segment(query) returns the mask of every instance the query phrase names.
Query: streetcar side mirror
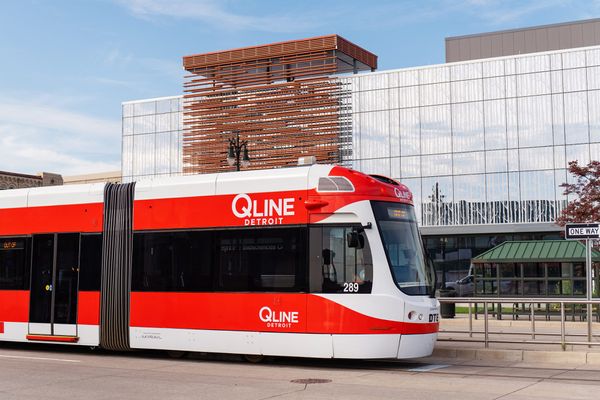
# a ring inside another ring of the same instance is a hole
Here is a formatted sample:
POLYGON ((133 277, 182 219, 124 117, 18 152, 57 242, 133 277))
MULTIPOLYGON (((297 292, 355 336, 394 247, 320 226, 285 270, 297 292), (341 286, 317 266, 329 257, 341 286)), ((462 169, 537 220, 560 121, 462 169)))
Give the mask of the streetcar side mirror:
POLYGON ((350 231, 352 232, 347 233, 347 238, 346 236, 348 247, 351 248, 355 248, 360 249, 364 248, 364 237, 361 233, 354 231, 350 231))

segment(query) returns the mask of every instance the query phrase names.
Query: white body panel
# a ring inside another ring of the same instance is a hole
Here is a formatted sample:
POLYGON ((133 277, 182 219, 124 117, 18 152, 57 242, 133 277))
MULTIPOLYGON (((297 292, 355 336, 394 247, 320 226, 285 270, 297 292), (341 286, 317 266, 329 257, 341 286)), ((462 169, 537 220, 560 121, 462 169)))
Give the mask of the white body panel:
MULTIPOLYGON (((28 323, 5 322, 4 327, 4 333, 0 333, 0 341, 5 341, 28 342, 27 335, 29 334, 50 335, 50 329, 49 324, 36 324, 35 325, 36 331, 31 331, 31 326, 34 324, 28 323), (42 330, 47 330, 47 332, 42 332, 42 330)), ((77 335, 79 339, 77 343, 60 342, 60 344, 68 344, 92 346, 99 346, 99 336, 100 330, 98 325, 77 325, 77 335)), ((48 343, 57 343, 55 342, 49 341, 48 343)), ((72 327, 76 325, 68 325, 72 327)), ((74 335, 66 335, 69 336, 76 336, 74 335)))
POLYGON ((0 333, 0 341, 15 341, 22 342, 27 341, 26 336, 28 335, 29 323, 9 322, 4 322, 4 333, 0 333))
MULTIPOLYGON (((254 332, 172 329, 162 328, 131 328, 130 339, 132 348, 143 349, 179 350, 185 351, 278 356, 291 356, 317 358, 376 359, 381 358, 396 358, 399 353, 398 349, 401 345, 401 335, 393 334, 338 335, 260 332, 254 332)), ((415 338, 405 343, 418 344, 420 336, 427 336, 426 343, 415 350, 415 354, 422 350, 429 349, 430 335, 407 335, 402 338, 411 337, 415 338)), ((430 354, 430 352, 410 357, 426 356, 430 354)))
POLYGON ((96 183, 94 184, 70 185, 41 187, 29 189, 28 200, 28 207, 50 206, 59 205, 79 204, 102 203, 105 183, 96 183))
POLYGON ((81 345, 92 346, 99 346, 100 340, 100 325, 83 325, 79 324, 81 325, 77 325, 77 329, 79 338, 79 340, 77 344, 81 345))
POLYGON ((25 188, 23 189, 2 190, 0 197, 0 208, 22 208, 27 207, 27 201, 28 195, 30 188, 25 188))
POLYGON ((311 189, 317 186, 318 178, 328 174, 333 167, 322 165, 312 165, 314 166, 271 170, 259 170, 225 173, 182 176, 165 178, 157 178, 150 180, 142 180, 136 183, 135 193, 135 200, 196 197, 200 196, 229 195, 243 193, 280 192, 311 189))
POLYGON ((386 334, 366 335, 332 335, 334 354, 335 358, 359 359, 364 358, 396 358, 398 346, 401 334, 386 334))
POLYGON ((147 349, 179 350, 188 351, 248 354, 261 354, 258 338, 258 333, 254 332, 234 331, 202 330, 192 330, 161 328, 148 328, 130 327, 130 343, 132 348, 147 349))
POLYGON ((29 326, 28 331, 30 334, 41 335, 49 335, 52 333, 51 330, 51 324, 49 323, 29 323, 29 326))
POLYGON ((67 336, 77 336, 78 332, 77 331, 77 325, 73 324, 55 324, 53 325, 54 335, 67 336))
POLYGON ((333 349, 330 335, 320 334, 287 334, 263 332, 259 334, 261 353, 265 355, 282 356, 321 358, 333 358, 333 349))
POLYGON ((397 358, 401 359, 408 358, 416 358, 428 356, 432 354, 437 338, 437 333, 430 334, 410 335, 401 335, 397 358))

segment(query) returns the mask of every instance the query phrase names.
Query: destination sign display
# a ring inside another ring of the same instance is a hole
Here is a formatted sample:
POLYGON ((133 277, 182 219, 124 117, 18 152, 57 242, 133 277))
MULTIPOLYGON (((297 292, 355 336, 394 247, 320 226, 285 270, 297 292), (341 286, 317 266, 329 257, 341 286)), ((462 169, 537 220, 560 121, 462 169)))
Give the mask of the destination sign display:
POLYGON ((565 224, 565 239, 596 239, 600 238, 600 223, 587 223, 583 224, 565 224))

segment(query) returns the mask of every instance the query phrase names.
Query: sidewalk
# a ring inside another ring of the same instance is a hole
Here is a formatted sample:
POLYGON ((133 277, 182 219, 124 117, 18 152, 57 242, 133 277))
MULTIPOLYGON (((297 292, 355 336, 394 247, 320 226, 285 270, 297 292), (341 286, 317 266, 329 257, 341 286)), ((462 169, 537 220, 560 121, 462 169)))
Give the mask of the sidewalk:
MULTIPOLYGON (((439 336, 432 357, 459 360, 491 360, 517 362, 581 364, 600 365, 600 323, 592 322, 592 334, 598 336, 592 338, 592 342, 598 342, 595 346, 567 344, 564 351, 560 343, 561 337, 561 321, 547 321, 543 319, 536 319, 535 324, 536 336, 533 340, 531 333, 531 321, 522 317, 518 320, 509 319, 497 320, 490 316, 488 323, 490 346, 485 349, 484 340, 484 317, 480 315, 478 320, 472 319, 473 333, 470 337, 468 315, 458 313, 454 319, 441 319, 439 336), (505 341, 513 341, 516 343, 495 343, 494 340, 505 341), (551 336, 539 334, 553 334, 551 336), (557 342, 552 344, 546 342, 557 342), (539 343, 529 343, 535 341, 539 343)), ((566 342, 587 342, 588 322, 566 321, 565 326, 566 342), (584 335, 575 337, 568 334, 584 335)))

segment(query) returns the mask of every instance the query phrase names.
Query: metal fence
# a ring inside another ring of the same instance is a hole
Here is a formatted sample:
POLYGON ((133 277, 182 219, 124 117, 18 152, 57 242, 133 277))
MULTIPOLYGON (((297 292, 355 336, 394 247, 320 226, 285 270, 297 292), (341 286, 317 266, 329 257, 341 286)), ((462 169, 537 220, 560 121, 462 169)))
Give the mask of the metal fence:
POLYGON ((594 338, 600 338, 600 335, 593 335, 592 325, 592 318, 600 319, 600 299, 595 300, 554 298, 509 298, 469 297, 465 298, 455 297, 443 297, 437 299, 443 304, 468 304, 468 330, 440 330, 440 333, 454 333, 467 334, 469 338, 437 338, 442 341, 483 342, 487 349, 490 343, 517 343, 540 344, 559 344, 565 351, 567 345, 576 345, 599 346, 600 342, 593 342, 594 338), (530 322, 530 331, 491 331, 489 325, 490 315, 498 315, 498 308, 502 309, 502 304, 510 304, 514 311, 514 305, 528 305, 529 308, 518 309, 518 313, 512 316, 521 316, 526 315, 530 322), (550 312, 550 316, 560 316, 560 332, 542 332, 536 331, 536 317, 544 316, 547 320, 550 312), (576 314, 581 320, 586 321, 587 333, 566 333, 566 321, 569 316, 573 319, 576 314), (478 312, 480 305, 483 305, 483 331, 473 329, 473 314, 478 312), (494 337, 497 335, 517 335, 530 337, 530 339, 510 339, 494 337), (585 338, 585 340, 572 340, 575 338, 585 338), (541 309, 540 305, 546 305, 545 309, 541 309), (577 306, 585 304, 585 309, 577 306), (553 341, 552 337, 560 338, 553 341))

